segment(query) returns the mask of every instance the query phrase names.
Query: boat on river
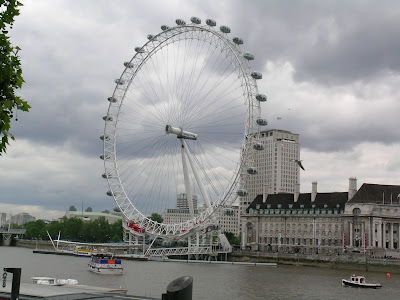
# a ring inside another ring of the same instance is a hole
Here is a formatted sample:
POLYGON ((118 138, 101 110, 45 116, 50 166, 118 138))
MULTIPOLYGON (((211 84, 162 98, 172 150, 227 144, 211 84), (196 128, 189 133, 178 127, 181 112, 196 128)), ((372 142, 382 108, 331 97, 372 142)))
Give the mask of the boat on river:
POLYGON ((350 278, 351 279, 342 279, 342 285, 345 286, 355 287, 368 288, 373 288, 375 289, 380 288, 383 286, 381 284, 377 283, 373 283, 367 282, 364 276, 358 276, 353 274, 350 278))
POLYGON ((78 283, 79 282, 75 279, 59 279, 51 277, 42 277, 38 276, 40 277, 31 277, 32 282, 33 284, 48 285, 54 286, 69 285, 77 285, 78 283))
POLYGON ((96 253, 91 256, 91 260, 89 264, 88 263, 89 270, 95 273, 102 274, 121 274, 123 273, 123 269, 122 264, 120 259, 118 259, 114 258, 112 254, 96 253))

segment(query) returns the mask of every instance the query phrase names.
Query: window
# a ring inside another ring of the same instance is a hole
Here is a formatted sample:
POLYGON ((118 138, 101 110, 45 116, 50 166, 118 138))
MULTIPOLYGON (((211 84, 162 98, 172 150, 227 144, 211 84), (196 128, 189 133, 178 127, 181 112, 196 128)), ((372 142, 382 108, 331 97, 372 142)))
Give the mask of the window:
POLYGON ((361 210, 358 208, 354 208, 353 211, 353 215, 357 215, 361 214, 361 210))

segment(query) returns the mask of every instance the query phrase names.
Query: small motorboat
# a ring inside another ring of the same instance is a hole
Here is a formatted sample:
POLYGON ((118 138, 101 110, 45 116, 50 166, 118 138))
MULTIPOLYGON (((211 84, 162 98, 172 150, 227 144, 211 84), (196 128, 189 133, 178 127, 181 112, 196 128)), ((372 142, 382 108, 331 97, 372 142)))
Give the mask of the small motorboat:
POLYGON ((101 253, 97 253, 92 255, 91 260, 88 265, 90 271, 100 274, 122 274, 123 272, 123 268, 121 262, 121 260, 119 259, 114 258, 112 254, 101 253))
POLYGON ((373 283, 367 282, 364 276, 358 276, 353 274, 350 278, 351 279, 342 279, 342 285, 345 286, 357 287, 366 288, 374 288, 374 289, 383 287, 382 286, 382 285, 378 283, 373 283))

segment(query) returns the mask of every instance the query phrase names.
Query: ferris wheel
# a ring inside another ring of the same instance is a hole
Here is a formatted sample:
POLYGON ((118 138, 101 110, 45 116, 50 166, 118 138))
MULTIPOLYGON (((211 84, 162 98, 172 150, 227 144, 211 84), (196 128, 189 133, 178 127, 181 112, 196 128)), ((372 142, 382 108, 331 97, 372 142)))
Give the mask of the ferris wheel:
POLYGON ((243 40, 237 37, 229 38, 230 28, 226 26, 217 27, 215 20, 207 19, 204 26, 199 18, 192 17, 190 25, 178 18, 174 27, 161 26, 161 33, 147 36, 148 41, 141 47, 136 47, 134 57, 125 63, 121 76, 115 80, 116 86, 112 95, 108 98, 109 106, 107 113, 103 118, 105 122, 104 132, 102 136, 104 153, 100 156, 104 161, 105 172, 102 176, 107 179, 109 187, 107 194, 113 198, 129 224, 130 229, 136 233, 170 237, 186 236, 202 230, 217 219, 220 212, 241 196, 247 196, 247 191, 243 187, 248 177, 258 172, 253 165, 253 152, 264 148, 257 140, 260 128, 268 123, 260 117, 260 102, 266 101, 266 96, 258 93, 256 81, 263 76, 253 71, 249 62, 255 58, 251 53, 241 51, 243 40), (148 218, 153 213, 174 212, 180 194, 186 196, 188 208, 182 209, 191 217, 170 223, 160 223, 148 218))

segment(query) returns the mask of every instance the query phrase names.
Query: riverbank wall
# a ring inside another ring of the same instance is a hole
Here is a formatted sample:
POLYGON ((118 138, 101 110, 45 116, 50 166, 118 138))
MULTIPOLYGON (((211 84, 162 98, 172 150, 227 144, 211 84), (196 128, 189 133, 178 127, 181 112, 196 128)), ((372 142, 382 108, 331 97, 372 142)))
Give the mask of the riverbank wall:
MULTIPOLYGON (((279 265, 307 266, 314 267, 338 269, 343 269, 363 271, 371 271, 393 273, 400 273, 400 260, 396 259, 378 258, 369 257, 361 253, 344 253, 340 255, 322 255, 316 254, 312 255, 279 253, 237 250, 228 255, 228 261, 235 262, 269 263, 275 263, 279 265)), ((50 250, 54 249, 52 244, 50 241, 42 240, 17 240, 16 246, 34 249, 50 250)))
POLYGON ((290 254, 274 253, 251 251, 240 251, 234 251, 229 255, 228 259, 232 261, 253 262, 276 263, 279 265, 284 265, 305 266, 326 268, 339 269, 344 269, 364 271, 370 271, 394 273, 400 273, 400 260, 395 259, 375 258, 368 257, 361 253, 349 253, 341 255, 318 255, 290 254))

